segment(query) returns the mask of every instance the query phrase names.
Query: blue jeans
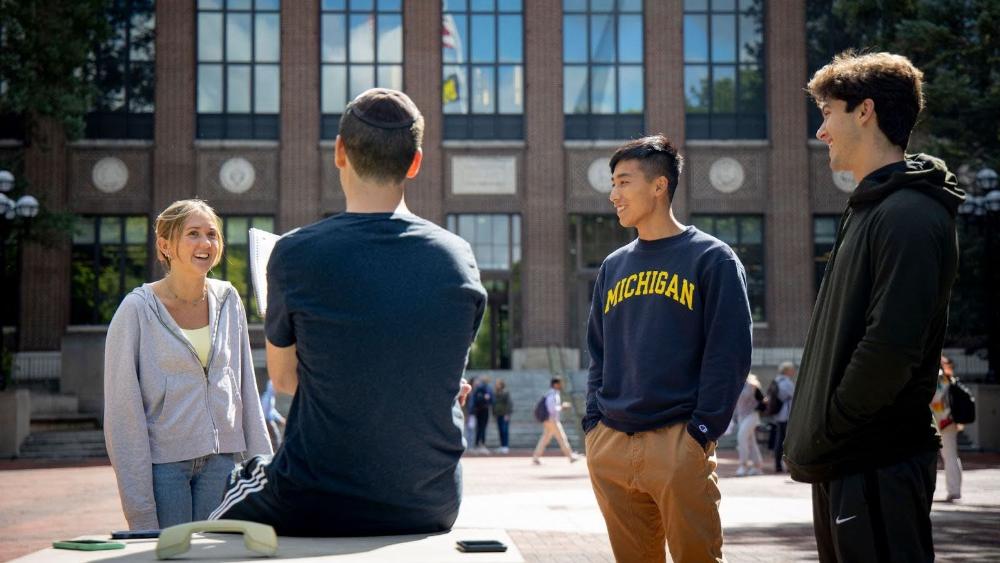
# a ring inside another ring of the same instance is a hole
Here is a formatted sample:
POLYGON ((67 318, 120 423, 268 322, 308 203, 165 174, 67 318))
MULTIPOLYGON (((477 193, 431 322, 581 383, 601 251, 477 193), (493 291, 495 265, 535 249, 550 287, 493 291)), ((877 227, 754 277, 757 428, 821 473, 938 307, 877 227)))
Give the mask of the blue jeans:
POLYGON ((178 462, 159 464, 153 464, 153 485, 157 516, 160 528, 166 528, 173 525, 207 519, 209 515, 221 502, 229 477, 235 466, 233 454, 214 454, 194 459, 178 462))
POLYGON ((510 415, 503 415, 496 418, 501 445, 501 447, 509 447, 509 423, 510 415))

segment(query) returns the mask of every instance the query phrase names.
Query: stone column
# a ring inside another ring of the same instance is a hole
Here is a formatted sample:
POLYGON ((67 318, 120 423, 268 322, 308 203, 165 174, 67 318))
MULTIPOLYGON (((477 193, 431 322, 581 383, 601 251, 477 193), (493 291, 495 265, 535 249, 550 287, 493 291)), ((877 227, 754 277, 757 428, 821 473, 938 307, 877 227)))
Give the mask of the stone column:
POLYGON ((431 0, 427 1, 409 1, 404 3, 404 89, 421 111, 425 120, 422 167, 419 176, 405 183, 405 195, 408 206, 414 213, 442 225, 444 218, 443 200, 444 190, 442 141, 443 121, 441 86, 442 63, 441 46, 441 30, 442 24, 441 1, 431 0))
POLYGON ((525 99, 525 136, 526 146, 523 221, 522 301, 524 305, 521 321, 524 348, 542 348, 549 345, 566 346, 568 337, 567 281, 566 268, 567 240, 563 138, 564 122, 561 87, 546 88, 547 95, 532 95, 535 85, 562 83, 562 0, 533 0, 524 4, 525 44, 531 47, 525 51, 526 92, 525 99))
MULTIPOLYGON (((59 350, 61 337, 69 321, 70 305, 70 234, 66 233, 50 244, 21 241, 21 277, 19 301, 19 347, 20 351, 59 350)), ((51 118, 40 118, 25 149, 24 174, 29 183, 28 192, 38 199, 45 212, 68 212, 68 200, 66 174, 67 157, 65 132, 61 123, 51 118)))
POLYGON ((283 1, 281 16, 281 140, 279 160, 279 211, 276 228, 281 233, 320 219, 321 175, 321 158, 333 158, 332 148, 321 154, 319 146, 320 113, 319 102, 319 49, 317 43, 320 39, 319 6, 318 0, 283 1))
MULTIPOLYGON (((645 5, 644 22, 645 114, 646 132, 650 134, 664 133, 682 153, 685 140, 683 15, 683 2, 669 2, 647 1, 645 5)), ((675 215, 683 222, 688 214, 688 203, 686 174, 682 173, 672 204, 675 215)))
POLYGON ((805 25, 805 8, 802 2, 775 2, 768 5, 765 33, 766 39, 769 131, 772 149, 770 153, 770 180, 765 225, 766 249, 767 304, 772 346, 803 346, 813 303, 812 247, 813 233, 809 191, 807 106, 803 89, 806 82, 805 25))
POLYGON ((156 70, 154 130, 152 216, 156 215, 174 201, 192 197, 196 191, 194 149, 196 110, 196 20, 195 3, 156 2, 156 70))

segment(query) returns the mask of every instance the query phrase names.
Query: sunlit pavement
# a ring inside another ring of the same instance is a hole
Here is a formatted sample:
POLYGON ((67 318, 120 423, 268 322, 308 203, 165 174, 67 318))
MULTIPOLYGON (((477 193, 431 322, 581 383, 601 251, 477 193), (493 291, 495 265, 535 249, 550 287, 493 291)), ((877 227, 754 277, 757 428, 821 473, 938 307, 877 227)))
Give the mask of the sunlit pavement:
MULTIPOLYGON (((571 465, 565 457, 545 457, 541 466, 534 465, 524 451, 505 456, 468 456, 463 460, 465 492, 458 528, 505 528, 527 561, 613 561, 603 521, 590 487, 585 459, 571 465)), ((113 473, 109 465, 78 467, 47 467, 19 462, 0 462, 0 560, 6 560, 46 547, 54 540, 86 534, 97 534, 124 527, 113 473)), ((735 452, 725 451, 720 454, 721 513, 725 530, 725 554, 730 561, 783 561, 816 560, 811 524, 810 487, 777 474, 735 478, 735 452)), ((935 502, 932 515, 938 561, 971 561, 1000 560, 1000 454, 964 454, 963 500, 953 504, 935 502)), ((943 500, 943 471, 939 471, 936 497, 943 500)))

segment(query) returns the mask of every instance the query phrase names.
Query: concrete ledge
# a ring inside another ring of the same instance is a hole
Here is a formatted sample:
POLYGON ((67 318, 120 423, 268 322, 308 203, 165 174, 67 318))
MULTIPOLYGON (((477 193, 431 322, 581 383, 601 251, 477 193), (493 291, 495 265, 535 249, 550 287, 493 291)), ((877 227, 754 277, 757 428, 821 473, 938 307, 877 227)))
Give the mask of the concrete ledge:
POLYGON ((30 432, 31 404, 30 390, 25 389, 0 391, 0 458, 17 456, 20 452, 20 447, 30 432))
MULTIPOLYGON (((278 537, 278 553, 272 558, 263 558, 247 550, 240 535, 198 534, 193 536, 191 550, 179 558, 186 559, 225 561, 260 560, 371 562, 402 561, 413 563, 441 563, 474 561, 478 563, 515 563, 525 561, 508 534, 503 529, 455 529, 445 534, 349 538, 312 538, 278 537), (497 539, 509 547, 504 553, 461 553, 456 548, 457 540, 497 539)), ((113 561, 157 561, 155 553, 156 540, 127 540, 125 549, 87 552, 48 548, 15 560, 22 563, 113 561)), ((96 539, 107 540, 109 536, 85 536, 77 539, 96 539)))

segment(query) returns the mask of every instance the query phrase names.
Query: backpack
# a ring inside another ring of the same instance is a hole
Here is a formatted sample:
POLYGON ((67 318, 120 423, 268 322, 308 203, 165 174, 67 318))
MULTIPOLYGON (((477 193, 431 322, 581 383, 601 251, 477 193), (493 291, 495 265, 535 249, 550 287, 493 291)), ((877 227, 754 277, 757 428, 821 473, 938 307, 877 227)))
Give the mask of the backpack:
POLYGON ((955 423, 964 424, 968 424, 975 421, 975 400, 968 388, 956 379, 950 385, 948 390, 951 413, 951 418, 955 423))
POLYGON ((783 402, 779 397, 779 388, 776 380, 772 380, 769 386, 764 400, 765 408, 763 412, 766 416, 775 416, 782 410, 783 402))
POLYGON ((546 402, 547 394, 546 394, 538 401, 534 409, 534 417, 539 423, 543 423, 549 419, 549 414, 546 402))

